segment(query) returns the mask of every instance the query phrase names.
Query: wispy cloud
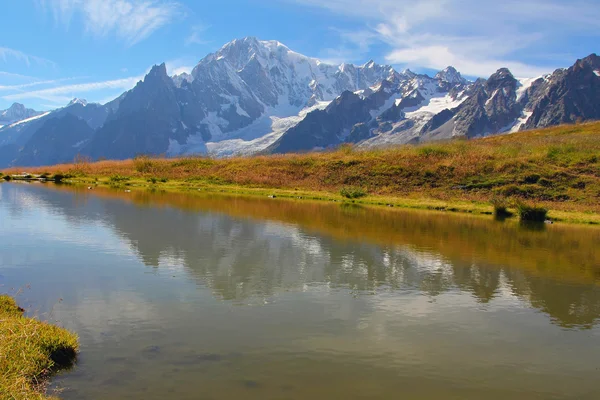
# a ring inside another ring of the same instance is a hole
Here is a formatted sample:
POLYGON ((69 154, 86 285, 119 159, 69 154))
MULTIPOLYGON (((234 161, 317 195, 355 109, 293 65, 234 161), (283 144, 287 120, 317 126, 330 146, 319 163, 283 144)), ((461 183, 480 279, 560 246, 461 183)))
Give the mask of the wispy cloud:
POLYGON ((77 15, 82 17, 87 32, 99 37, 114 35, 125 42, 127 46, 132 46, 149 37, 152 33, 185 14, 183 6, 173 1, 145 0, 39 0, 43 9, 51 11, 56 22, 62 24, 68 29, 72 18, 77 15))
POLYGON ((552 70, 555 66, 530 60, 541 60, 549 51, 557 55, 561 50, 552 46, 568 36, 575 38, 581 34, 600 38, 598 24, 600 9, 597 5, 597 0, 572 0, 567 3, 563 0, 507 0, 499 2, 475 0, 300 0, 279 0, 324 9, 362 22, 354 31, 339 33, 345 48, 353 48, 347 43, 354 43, 354 50, 361 52, 375 43, 386 45, 389 49, 385 57, 388 62, 407 66, 439 69, 452 64, 467 75, 487 76, 499 68, 507 65, 516 75, 525 76, 538 75, 552 70))
POLYGON ((46 85, 54 85, 61 82, 70 81, 77 79, 84 79, 84 76, 79 78, 66 78, 51 80, 35 81, 23 84, 11 85, 0 85, 0 91, 22 91, 27 88, 46 85))
POLYGON ((167 72, 169 76, 178 75, 182 73, 190 73, 193 69, 195 64, 194 60, 187 57, 177 59, 173 60, 170 60, 165 63, 166 64, 167 72))
POLYGON ((25 53, 21 51, 5 47, 0 47, 0 57, 4 62, 8 62, 11 59, 24 63, 28 66, 31 66, 31 64, 37 64, 42 66, 46 66, 55 67, 56 65, 54 62, 44 58, 31 55, 25 53))
POLYGON ((185 44, 188 46, 194 44, 203 45, 211 43, 202 36, 210 27, 210 25, 198 24, 192 27, 191 32, 185 40, 185 44))
POLYGON ((0 71, 0 77, 11 79, 26 80, 36 80, 37 78, 30 76, 20 74, 12 73, 4 71, 0 71))
POLYGON ((85 98, 85 93, 106 90, 120 90, 122 91, 131 89, 140 80, 144 78, 139 76, 120 79, 97 82, 75 84, 59 86, 51 88, 17 93, 3 96, 2 99, 10 101, 32 99, 40 99, 59 104, 65 103, 75 97, 85 98))

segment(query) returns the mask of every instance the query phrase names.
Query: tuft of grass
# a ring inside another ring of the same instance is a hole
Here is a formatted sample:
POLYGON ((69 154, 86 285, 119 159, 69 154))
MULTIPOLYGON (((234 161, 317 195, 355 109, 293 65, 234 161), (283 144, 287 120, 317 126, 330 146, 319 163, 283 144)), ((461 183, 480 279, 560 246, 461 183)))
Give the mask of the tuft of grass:
POLYGON ((514 203, 521 221, 542 222, 546 221, 548 211, 546 208, 526 203, 520 200, 514 203))
POLYGON ((494 215, 498 218, 507 218, 513 216, 513 213, 508 210, 509 204, 508 198, 495 196, 490 202, 494 208, 494 215))
POLYGON ((343 187, 340 191, 340 195, 349 199, 356 199, 361 198, 367 196, 367 194, 365 190, 359 187, 343 187))
POLYGON ((130 179, 130 177, 126 176, 118 175, 120 174, 110 175, 110 182, 116 184, 123 182, 129 181, 130 179))
POLYGON ((0 295, 0 399, 49 399, 43 393, 45 388, 44 384, 51 375, 61 369, 68 368, 75 362, 78 346, 78 339, 76 335, 60 327, 23 316, 23 309, 19 308, 14 299, 6 295, 0 295))
POLYGON ((66 178, 64 174, 60 173, 55 173, 53 177, 54 182, 59 183, 60 183, 66 178))

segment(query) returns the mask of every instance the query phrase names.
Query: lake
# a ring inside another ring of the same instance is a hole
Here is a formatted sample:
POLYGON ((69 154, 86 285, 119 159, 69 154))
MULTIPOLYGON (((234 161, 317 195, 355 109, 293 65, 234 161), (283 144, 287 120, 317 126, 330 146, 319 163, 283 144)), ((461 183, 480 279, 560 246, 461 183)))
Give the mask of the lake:
POLYGON ((486 217, 363 207, 347 204, 203 194, 181 194, 36 184, 1 183, 0 188, 0 292, 12 293, 29 313, 71 329, 80 336, 81 352, 75 368, 52 379, 51 389, 64 399, 371 399, 600 399, 600 228, 554 224, 531 226, 486 217))

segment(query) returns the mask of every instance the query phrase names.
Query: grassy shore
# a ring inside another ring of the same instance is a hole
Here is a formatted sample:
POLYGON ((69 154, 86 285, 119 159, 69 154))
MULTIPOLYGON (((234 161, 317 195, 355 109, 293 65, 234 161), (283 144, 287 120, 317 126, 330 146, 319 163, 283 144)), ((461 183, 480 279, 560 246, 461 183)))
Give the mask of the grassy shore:
POLYGON ((45 383, 48 377, 59 369, 67 367, 74 361, 78 347, 78 340, 76 336, 66 330, 53 325, 23 316, 23 310, 18 307, 14 299, 5 295, 0 295, 0 399, 49 399, 44 395, 45 383))
MULTIPOLYGON (((549 217, 558 221, 600 224, 600 122, 564 126, 468 141, 460 140, 374 150, 357 150, 348 146, 329 152, 215 159, 207 157, 167 158, 138 157, 133 160, 89 162, 82 160, 72 164, 26 169, 29 174, 63 175, 67 181, 80 183, 180 191, 201 190, 333 200, 406 207, 489 214, 494 210, 492 204, 500 198, 515 213, 518 205, 528 204, 549 209, 549 217)), ((4 171, 8 175, 21 173, 23 168, 4 171)))

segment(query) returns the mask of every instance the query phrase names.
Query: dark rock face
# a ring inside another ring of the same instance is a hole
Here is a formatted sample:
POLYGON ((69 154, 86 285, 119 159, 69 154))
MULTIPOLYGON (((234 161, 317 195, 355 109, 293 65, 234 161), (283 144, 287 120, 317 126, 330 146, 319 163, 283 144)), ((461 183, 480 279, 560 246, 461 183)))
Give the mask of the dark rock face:
POLYGON ((191 104, 195 103, 194 94, 188 90, 188 85, 185 81, 181 88, 177 88, 172 79, 167 75, 165 63, 161 65, 153 67, 145 79, 137 84, 135 88, 128 92, 121 101, 117 111, 109 116, 106 122, 96 133, 92 139, 82 151, 93 158, 106 157, 117 159, 131 158, 141 154, 163 154, 167 152, 171 140, 175 140, 180 143, 184 143, 188 135, 193 133, 187 126, 195 127, 204 116, 202 112, 192 108, 191 104))
POLYGON ((369 107, 359 96, 347 90, 324 110, 317 110, 309 113, 303 121, 291 129, 270 147, 270 151, 278 153, 301 151, 308 151, 317 148, 326 148, 344 142, 343 135, 345 131, 350 131, 354 125, 369 118, 369 107))
POLYGON ((427 122, 422 128, 421 132, 427 132, 432 131, 439 128, 451 119, 455 114, 450 109, 446 109, 433 116, 432 119, 427 122))
POLYGON ((374 126, 386 122, 386 118, 394 120, 403 117, 402 111, 396 107, 392 107, 374 121, 372 112, 384 106, 393 93, 394 85, 390 80, 384 80, 374 92, 373 90, 367 97, 362 97, 350 91, 346 91, 332 102, 325 110, 317 110, 310 113, 297 125, 289 130, 267 150, 271 152, 278 153, 297 151, 308 151, 313 149, 326 148, 346 142, 356 143, 371 136, 368 124, 370 120, 374 126))
POLYGON ((532 115, 524 125, 523 129, 529 129, 550 126, 565 123, 572 123, 582 120, 600 119, 600 57, 594 54, 579 60, 569 69, 556 71, 548 78, 539 82, 528 90, 527 94, 532 115))
POLYGON ((426 133, 433 132, 434 137, 435 131, 452 119, 453 123, 452 131, 454 135, 465 136, 469 138, 500 132, 507 129, 519 116, 521 112, 521 108, 517 102, 517 97, 516 93, 518 82, 507 68, 501 68, 487 80, 479 80, 469 89, 468 98, 454 110, 444 110, 432 118, 423 128, 421 132, 426 133))

